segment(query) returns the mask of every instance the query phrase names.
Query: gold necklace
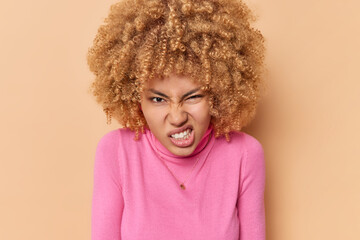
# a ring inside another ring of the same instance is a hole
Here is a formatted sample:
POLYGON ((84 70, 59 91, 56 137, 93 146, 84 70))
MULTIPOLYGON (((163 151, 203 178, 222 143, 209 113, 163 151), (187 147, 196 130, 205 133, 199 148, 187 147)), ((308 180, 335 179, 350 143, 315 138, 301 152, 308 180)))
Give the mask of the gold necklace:
POLYGON ((182 182, 178 180, 178 179, 165 162, 163 158, 160 155, 160 158, 169 171, 177 181, 179 184, 180 182, 180 188, 184 190, 186 189, 185 184, 185 183, 188 179, 190 176, 190 175, 197 164, 200 158, 197 158, 197 159, 186 179, 182 182))
MULTIPOLYGON (((189 178, 191 174, 198 162, 200 158, 197 158, 197 159, 191 170, 186 179, 182 182, 178 180, 178 179, 165 162, 165 160, 159 155, 157 156, 159 156, 161 160, 167 168, 169 171, 177 181, 179 183, 181 183, 179 185, 181 189, 185 190, 186 189, 185 184, 185 183, 189 178)), ((206 147, 209 142, 211 138, 211 134, 212 135, 211 133, 206 144, 204 148, 206 147)), ((205 161, 206 159, 208 155, 208 153, 205 157, 205 161)))

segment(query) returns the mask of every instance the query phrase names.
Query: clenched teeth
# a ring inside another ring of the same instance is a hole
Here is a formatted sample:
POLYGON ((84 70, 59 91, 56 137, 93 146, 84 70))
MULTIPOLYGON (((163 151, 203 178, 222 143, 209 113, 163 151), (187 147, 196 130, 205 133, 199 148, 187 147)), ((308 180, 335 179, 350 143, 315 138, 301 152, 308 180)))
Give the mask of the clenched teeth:
POLYGON ((190 135, 191 129, 188 129, 182 132, 171 135, 172 138, 179 139, 188 139, 190 135))

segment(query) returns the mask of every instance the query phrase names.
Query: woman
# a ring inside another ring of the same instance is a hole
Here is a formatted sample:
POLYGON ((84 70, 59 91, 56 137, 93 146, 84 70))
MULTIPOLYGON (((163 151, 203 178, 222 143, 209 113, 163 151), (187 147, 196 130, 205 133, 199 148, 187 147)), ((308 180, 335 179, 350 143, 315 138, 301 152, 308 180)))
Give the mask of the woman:
POLYGON ((225 1, 217 0, 206 1, 178 0, 126 0, 113 5, 108 17, 100 28, 88 55, 88 63, 96 78, 92 86, 93 93, 106 112, 109 122, 113 116, 124 128, 111 131, 99 141, 95 157, 92 211, 92 240, 119 239, 224 239, 265 240, 265 212, 263 199, 265 183, 265 166, 262 146, 256 139, 240 130, 253 119, 260 94, 261 78, 263 67, 263 38, 260 32, 250 27, 251 13, 242 1, 232 0, 225 1))

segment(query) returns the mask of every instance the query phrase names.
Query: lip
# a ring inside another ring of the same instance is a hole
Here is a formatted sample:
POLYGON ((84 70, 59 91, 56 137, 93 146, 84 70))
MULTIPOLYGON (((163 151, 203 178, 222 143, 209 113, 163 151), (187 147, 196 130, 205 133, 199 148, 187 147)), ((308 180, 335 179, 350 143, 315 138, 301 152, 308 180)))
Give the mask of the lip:
POLYGON ((187 129, 189 129, 193 130, 193 126, 189 124, 187 125, 186 125, 180 128, 176 129, 173 130, 168 133, 168 137, 171 137, 171 135, 182 132, 187 129))
POLYGON ((176 146, 182 148, 184 148, 192 146, 195 140, 194 131, 195 130, 192 130, 188 139, 184 139, 180 140, 181 139, 175 139, 170 137, 170 141, 176 146))

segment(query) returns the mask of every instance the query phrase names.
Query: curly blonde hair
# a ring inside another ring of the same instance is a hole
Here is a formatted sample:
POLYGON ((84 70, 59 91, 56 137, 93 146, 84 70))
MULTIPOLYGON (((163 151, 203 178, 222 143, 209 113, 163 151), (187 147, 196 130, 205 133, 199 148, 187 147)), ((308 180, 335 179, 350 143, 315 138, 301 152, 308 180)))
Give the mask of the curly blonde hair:
POLYGON ((214 127, 215 137, 224 136, 229 140, 229 132, 234 131, 239 131, 253 119, 260 96, 260 89, 262 81, 264 54, 264 39, 260 31, 249 25, 255 19, 248 7, 239 0, 124 0, 111 6, 110 12, 104 23, 99 29, 92 46, 89 50, 87 59, 90 69, 95 75, 95 79, 90 88, 96 99, 101 105, 109 118, 113 117, 122 125, 136 132, 136 140, 145 127, 148 127, 140 108, 140 97, 146 82, 154 78, 164 78, 173 73, 186 76, 200 84, 208 96, 210 108, 211 122, 214 127))

